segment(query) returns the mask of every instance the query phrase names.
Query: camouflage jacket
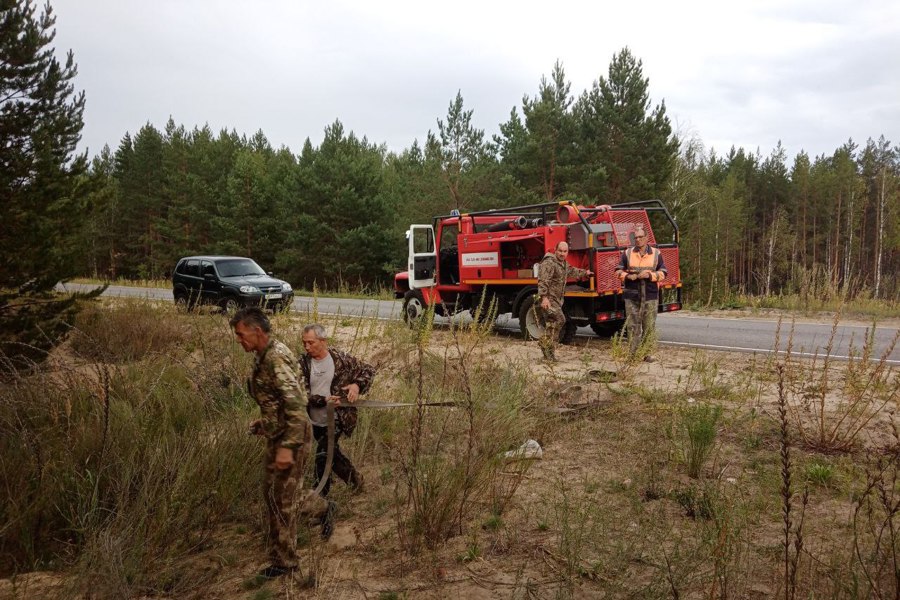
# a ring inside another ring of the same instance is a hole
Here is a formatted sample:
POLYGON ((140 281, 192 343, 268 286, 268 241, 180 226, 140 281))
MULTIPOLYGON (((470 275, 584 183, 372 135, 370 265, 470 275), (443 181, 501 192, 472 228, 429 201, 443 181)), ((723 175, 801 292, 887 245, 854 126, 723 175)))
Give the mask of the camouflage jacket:
POLYGON ((538 283, 538 295, 541 299, 545 297, 549 298, 552 305, 558 308, 562 306, 567 278, 581 279, 587 276, 587 270, 574 267, 566 261, 560 261, 553 252, 546 254, 540 263, 538 283))
MULTIPOLYGON (((361 395, 367 392, 370 388, 375 375, 375 368, 343 351, 330 348, 328 350, 334 362, 334 377, 331 384, 330 393, 334 396, 345 396, 346 392, 341 388, 353 383, 357 384, 361 395)), ((335 411, 337 430, 347 435, 351 435, 356 426, 358 417, 356 407, 341 405, 335 411)), ((299 361, 305 381, 306 393, 310 395, 310 380, 311 358, 308 354, 304 354, 299 361)))
POLYGON ((294 356, 287 346, 272 339, 263 352, 257 355, 252 373, 248 383, 250 393, 261 409, 261 432, 271 444, 286 448, 296 448, 310 440, 310 429, 308 417, 305 412, 306 400, 306 392, 300 385, 294 356))

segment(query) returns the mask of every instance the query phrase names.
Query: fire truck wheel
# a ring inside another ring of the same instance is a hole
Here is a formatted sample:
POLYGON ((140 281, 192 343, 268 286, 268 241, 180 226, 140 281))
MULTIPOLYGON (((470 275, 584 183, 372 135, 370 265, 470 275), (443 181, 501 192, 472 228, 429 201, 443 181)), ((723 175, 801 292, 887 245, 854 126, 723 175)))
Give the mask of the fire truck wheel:
POLYGON ((535 311, 533 308, 535 301, 535 296, 529 296, 523 300, 520 306, 518 317, 519 317, 520 330, 525 340, 539 339, 544 331, 544 327, 538 319, 535 311))
POLYGON ((426 307, 423 295, 420 290, 411 290, 406 292, 402 311, 402 318, 408 325, 412 326, 418 323, 422 318, 426 311, 426 307))

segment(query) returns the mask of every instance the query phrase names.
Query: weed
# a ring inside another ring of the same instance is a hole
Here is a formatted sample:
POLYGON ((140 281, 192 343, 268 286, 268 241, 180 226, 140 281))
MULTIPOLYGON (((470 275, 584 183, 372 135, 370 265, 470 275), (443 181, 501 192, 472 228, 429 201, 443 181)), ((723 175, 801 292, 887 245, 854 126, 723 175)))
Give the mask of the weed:
POLYGON ((722 413, 722 405, 703 403, 689 403, 682 406, 678 411, 677 416, 676 433, 683 459, 686 465, 688 475, 693 478, 699 477, 706 462, 715 446, 717 431, 717 425, 722 413))
MULTIPOLYGON (((512 368, 499 371, 489 365, 482 366, 474 359, 490 330, 491 324, 475 322, 461 326, 450 323, 450 342, 441 358, 426 353, 426 346, 432 335, 432 321, 426 317, 413 328, 412 340, 417 358, 415 366, 415 400, 417 407, 413 415, 409 440, 397 460, 408 494, 409 513, 400 517, 406 521, 406 531, 401 540, 411 551, 419 541, 432 548, 463 530, 463 525, 471 516, 477 501, 496 488, 497 471, 503 466, 502 452, 525 437, 521 411, 527 379, 525 371, 512 368), (427 410, 427 401, 438 398, 443 401, 454 400, 459 404, 458 412, 427 410)), ((509 496, 494 491, 493 505, 499 515, 509 496)))
POLYGON ((693 519, 712 519, 716 513, 718 498, 718 490, 714 485, 706 484, 699 487, 692 485, 676 489, 672 493, 673 498, 682 508, 687 516, 693 519))
POLYGON ((255 600, 272 600, 274 596, 272 591, 268 589, 259 589, 253 594, 252 599, 255 600))
POLYGON ((492 531, 497 531, 503 527, 503 521, 500 515, 496 514, 492 514, 483 522, 482 526, 485 530, 492 531))
POLYGON ((900 436, 892 423, 894 443, 868 453, 865 462, 866 484, 855 504, 853 515, 853 559, 851 573, 861 581, 862 590, 867 597, 882 598, 897 598, 900 593, 900 526, 900 436))
POLYGON ((85 309, 78 315, 72 337, 72 349, 85 359, 106 362, 119 363, 138 360, 154 353, 162 353, 187 341, 188 334, 171 306, 162 306, 140 301, 126 301, 114 310, 105 310, 97 306, 85 309))
POLYGON ((823 487, 829 487, 832 483, 835 477, 835 471, 833 466, 827 462, 819 461, 814 461, 806 465, 805 470, 805 478, 807 483, 823 487))
POLYGON ((851 341, 848 361, 842 377, 838 376, 833 353, 840 317, 838 312, 833 321, 831 333, 821 363, 818 356, 810 363, 795 361, 792 356, 793 328, 790 333, 786 355, 781 365, 780 385, 784 387, 788 410, 797 430, 799 439, 805 446, 825 453, 846 452, 854 448, 860 435, 886 407, 894 405, 900 393, 900 378, 896 377, 888 359, 900 340, 899 329, 881 356, 876 359, 873 354, 875 325, 867 330, 861 350, 851 341))

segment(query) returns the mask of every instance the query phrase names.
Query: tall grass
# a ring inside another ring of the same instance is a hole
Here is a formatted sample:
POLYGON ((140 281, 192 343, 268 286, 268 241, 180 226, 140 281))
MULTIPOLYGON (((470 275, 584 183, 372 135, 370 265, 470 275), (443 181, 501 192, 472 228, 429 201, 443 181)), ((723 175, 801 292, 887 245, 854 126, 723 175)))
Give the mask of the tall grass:
POLYGON ((527 375, 523 369, 492 367, 489 361, 475 360, 491 325, 474 321, 468 325, 450 324, 449 339, 442 356, 431 354, 426 350, 432 331, 431 319, 425 319, 410 332, 409 342, 415 349, 415 369, 408 389, 417 405, 412 421, 408 439, 396 457, 402 473, 406 499, 405 512, 399 516, 402 543, 412 552, 421 544, 433 549, 453 535, 458 535, 494 493, 494 509, 497 499, 494 486, 497 472, 504 463, 503 452, 521 443, 526 437, 527 421, 521 409, 527 402, 527 375), (427 402, 456 402, 458 407, 450 409, 428 408, 427 402))
MULTIPOLYGON (((205 549, 219 526, 232 519, 253 519, 257 493, 259 446, 245 434, 251 406, 236 389, 226 356, 198 351, 190 355, 170 345, 166 354, 145 352, 146 345, 134 345, 157 322, 180 319, 172 309, 165 313, 126 306, 109 312, 115 334, 104 319, 85 319, 79 334, 86 340, 106 339, 102 346, 78 342, 94 358, 112 361, 143 355, 144 359, 117 367, 77 360, 62 369, 54 360, 25 372, 8 370, 0 394, 0 569, 5 574, 47 566, 72 568, 71 594, 90 589, 94 597, 124 598, 137 595, 178 594, 197 589, 214 571, 200 577, 188 568, 187 558, 205 549)), ((215 335, 216 325, 211 324, 205 335, 215 335)))
POLYGON ((722 406, 715 404, 704 403, 697 403, 685 404, 678 410, 676 427, 680 442, 679 446, 686 466, 688 475, 693 478, 699 478, 704 466, 715 447, 718 423, 722 414, 722 406))
POLYGON ((833 353, 840 317, 837 313, 823 356, 816 356, 812 361, 794 360, 792 353, 794 329, 790 330, 786 356, 781 364, 779 380, 783 382, 789 414, 796 428, 799 441, 806 446, 824 452, 848 452, 856 446, 861 435, 870 427, 879 425, 879 418, 886 408, 893 408, 900 397, 900 381, 888 359, 900 340, 899 329, 880 357, 874 355, 874 339, 875 325, 866 331, 861 348, 852 341, 849 353, 850 358, 845 364, 837 363, 833 353))

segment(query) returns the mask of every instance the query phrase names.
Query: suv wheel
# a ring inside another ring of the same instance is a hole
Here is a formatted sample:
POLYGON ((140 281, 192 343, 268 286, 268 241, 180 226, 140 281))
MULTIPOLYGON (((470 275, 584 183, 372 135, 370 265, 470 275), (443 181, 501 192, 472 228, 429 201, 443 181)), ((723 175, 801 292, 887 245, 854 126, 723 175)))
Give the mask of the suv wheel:
POLYGON ((240 303, 237 299, 232 297, 228 297, 221 302, 221 306, 223 310, 226 314, 231 315, 238 311, 241 307, 240 303))
POLYGON ((191 307, 189 305, 187 296, 183 294, 179 293, 174 296, 174 301, 176 309, 180 312, 189 312, 191 307))

